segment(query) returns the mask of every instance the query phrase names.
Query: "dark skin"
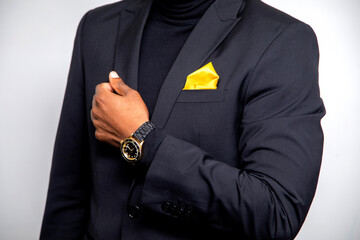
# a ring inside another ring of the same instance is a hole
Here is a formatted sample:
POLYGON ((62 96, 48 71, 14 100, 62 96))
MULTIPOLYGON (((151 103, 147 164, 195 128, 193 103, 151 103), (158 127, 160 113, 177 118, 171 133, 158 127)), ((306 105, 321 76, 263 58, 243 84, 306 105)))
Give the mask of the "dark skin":
POLYGON ((99 141, 103 141, 116 147, 120 147, 120 141, 128 137, 133 133, 144 123, 149 120, 149 113, 145 103, 138 92, 126 85, 116 72, 112 71, 109 75, 109 83, 104 82, 96 86, 96 91, 93 98, 91 113, 91 119, 95 127, 95 136, 99 141))

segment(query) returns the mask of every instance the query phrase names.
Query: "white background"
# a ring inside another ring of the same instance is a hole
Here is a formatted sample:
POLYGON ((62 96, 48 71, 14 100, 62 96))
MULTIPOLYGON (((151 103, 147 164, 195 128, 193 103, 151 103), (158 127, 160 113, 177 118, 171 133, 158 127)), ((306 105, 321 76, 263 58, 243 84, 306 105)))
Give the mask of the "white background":
MULTIPOLYGON (((111 2, 103 0, 64 0, 60 1, 48 0, 0 0, 0 227, 0 239, 5 240, 30 239, 38 239, 46 197, 53 146, 64 93, 76 28, 83 14, 90 9, 111 2)), ((314 239, 319 240, 360 240, 360 147, 359 142, 360 134, 359 87, 360 73, 360 1, 353 0, 265 0, 270 4, 311 25, 317 34, 320 47, 320 86, 327 113, 322 123, 325 134, 325 143, 322 167, 317 192, 306 221, 296 240, 314 239)))

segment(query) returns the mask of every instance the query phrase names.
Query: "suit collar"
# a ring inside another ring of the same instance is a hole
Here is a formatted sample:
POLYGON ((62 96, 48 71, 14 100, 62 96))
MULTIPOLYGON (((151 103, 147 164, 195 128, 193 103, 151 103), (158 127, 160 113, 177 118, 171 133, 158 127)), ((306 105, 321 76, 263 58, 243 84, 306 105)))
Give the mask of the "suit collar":
POLYGON ((152 5, 153 0, 124 0, 123 2, 127 1, 126 2, 128 3, 126 7, 125 8, 126 11, 134 13, 139 10, 140 10, 145 7, 145 8, 152 5))
POLYGON ((224 21, 226 20, 237 19, 240 15, 245 6, 245 0, 217 0, 214 2, 214 6, 217 14, 220 19, 224 21))
MULTIPOLYGON (((235 19, 239 17, 239 14, 245 6, 245 4, 246 0, 215 0, 213 4, 215 8, 216 12, 218 16, 221 20, 226 20, 235 19)), ((129 2, 129 0, 128 0, 129 4, 127 5, 125 9, 130 12, 135 12, 139 10, 144 7, 151 6, 152 1, 154 0, 133 0, 129 2)))

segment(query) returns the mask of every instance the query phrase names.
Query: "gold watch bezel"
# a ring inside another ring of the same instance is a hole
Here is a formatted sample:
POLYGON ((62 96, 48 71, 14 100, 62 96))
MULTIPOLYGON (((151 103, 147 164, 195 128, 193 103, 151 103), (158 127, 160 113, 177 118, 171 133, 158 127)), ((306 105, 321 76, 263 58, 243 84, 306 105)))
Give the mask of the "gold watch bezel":
POLYGON ((131 136, 121 141, 120 151, 123 158, 128 162, 134 164, 141 159, 142 155, 142 148, 144 141, 141 141, 134 137, 133 138, 133 134, 131 134, 131 136), (127 143, 131 143, 130 142, 135 146, 137 152, 137 156, 136 157, 132 157, 127 154, 125 150, 127 143))

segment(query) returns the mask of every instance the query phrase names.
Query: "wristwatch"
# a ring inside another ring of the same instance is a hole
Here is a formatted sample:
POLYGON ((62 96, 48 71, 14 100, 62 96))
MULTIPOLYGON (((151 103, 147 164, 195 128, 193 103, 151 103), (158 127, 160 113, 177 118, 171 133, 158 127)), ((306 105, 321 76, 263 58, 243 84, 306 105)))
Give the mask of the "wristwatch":
POLYGON ((150 121, 146 121, 148 122, 143 123, 136 131, 127 138, 121 141, 120 144, 120 149, 122 157, 128 162, 134 164, 140 160, 142 156, 143 149, 142 149, 145 137, 155 128, 155 125, 150 121))

